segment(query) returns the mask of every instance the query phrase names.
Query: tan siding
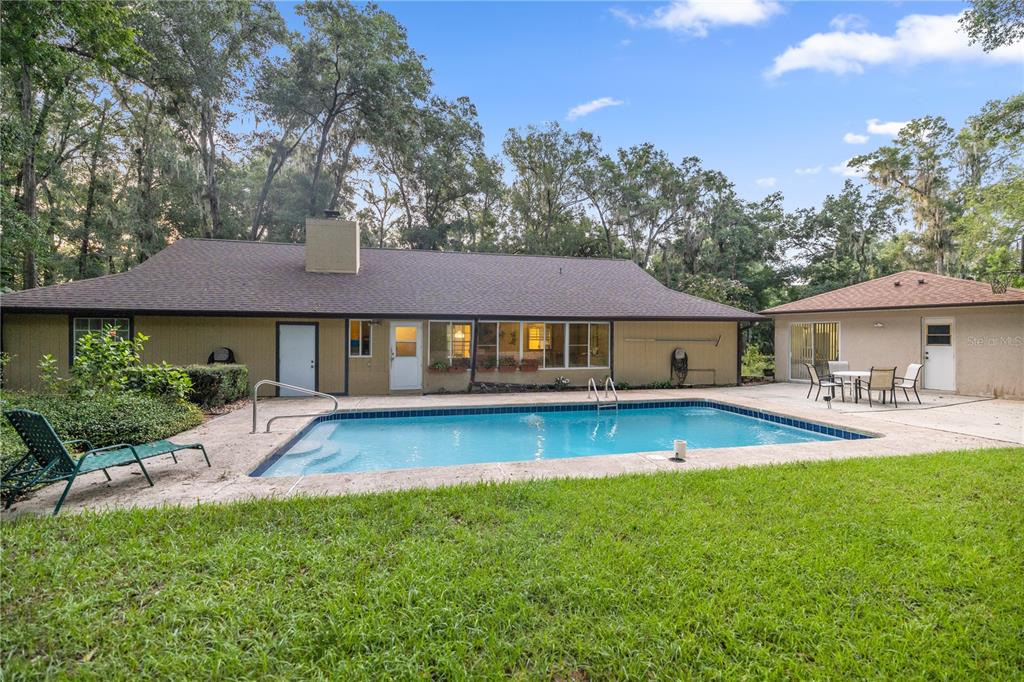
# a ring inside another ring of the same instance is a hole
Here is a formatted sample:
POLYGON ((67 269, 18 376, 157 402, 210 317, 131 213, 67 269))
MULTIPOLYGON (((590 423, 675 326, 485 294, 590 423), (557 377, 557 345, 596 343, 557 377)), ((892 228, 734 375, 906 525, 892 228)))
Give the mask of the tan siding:
POLYGON ((782 315, 775 317, 775 345, 777 376, 781 381, 789 378, 789 326, 793 323, 813 321, 838 321, 840 325, 840 357, 856 369, 867 369, 873 366, 896 366, 900 374, 912 363, 923 363, 922 321, 926 318, 953 318, 954 324, 957 392, 962 394, 1024 398, 1024 306, 1010 305, 867 312, 824 314, 782 315))
MULTIPOLYGON (((276 318, 155 316, 137 316, 135 320, 135 330, 150 337, 145 349, 144 360, 154 362, 165 361, 175 365, 204 364, 215 347, 226 346, 234 351, 237 362, 249 366, 250 386, 260 379, 276 379, 276 318)), ((307 320, 288 318, 288 322, 315 321, 319 323, 319 377, 320 391, 340 394, 344 389, 344 321, 336 319, 307 320)))
POLYGON ((371 357, 349 357, 349 395, 387 395, 389 391, 390 337, 390 327, 388 321, 380 321, 371 327, 371 357))
POLYGON ((40 388, 38 364, 43 355, 52 354, 56 359, 62 375, 67 376, 69 357, 69 324, 67 315, 43 314, 10 314, 3 316, 2 337, 3 351, 10 354, 11 360, 5 371, 4 387, 13 390, 28 390, 40 388))
POLYGON ((626 382, 633 385, 647 384, 671 379, 670 361, 673 350, 678 347, 685 349, 688 356, 690 372, 686 383, 700 384, 733 385, 737 383, 737 322, 695 322, 665 321, 659 322, 619 321, 614 323, 614 377, 617 382, 626 382), (717 346, 709 340, 719 339, 717 346))

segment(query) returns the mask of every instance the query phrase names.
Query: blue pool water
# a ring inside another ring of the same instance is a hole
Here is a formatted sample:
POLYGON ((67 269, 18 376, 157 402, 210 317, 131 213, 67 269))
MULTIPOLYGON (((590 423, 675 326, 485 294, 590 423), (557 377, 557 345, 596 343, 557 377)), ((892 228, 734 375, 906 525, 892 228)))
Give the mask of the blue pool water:
POLYGON ((256 471, 254 475, 271 476, 368 471, 492 462, 539 460, 622 453, 673 450, 673 439, 686 439, 689 448, 710 448, 836 440, 834 436, 711 407, 691 405, 596 411, 593 407, 568 411, 501 412, 486 414, 459 413, 424 416, 394 416, 323 421, 312 425, 278 455, 256 471))

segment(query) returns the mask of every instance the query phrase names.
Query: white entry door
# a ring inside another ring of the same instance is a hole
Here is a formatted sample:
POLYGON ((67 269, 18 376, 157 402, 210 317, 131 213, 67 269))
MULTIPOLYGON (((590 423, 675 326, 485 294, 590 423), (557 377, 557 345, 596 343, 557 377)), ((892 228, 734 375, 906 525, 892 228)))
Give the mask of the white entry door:
MULTIPOLYGON (((280 323, 278 327, 278 382, 313 390, 317 390, 317 325, 308 323, 280 323)), ((279 396, 291 396, 308 395, 290 389, 280 388, 279 396)))
POLYGON ((422 385, 421 342, 421 325, 417 323, 392 321, 390 325, 390 390, 405 390, 420 389, 422 385))
POLYGON ((930 318, 924 320, 925 345, 924 350, 924 387, 928 389, 952 391, 956 391, 954 327, 954 320, 950 318, 930 318))

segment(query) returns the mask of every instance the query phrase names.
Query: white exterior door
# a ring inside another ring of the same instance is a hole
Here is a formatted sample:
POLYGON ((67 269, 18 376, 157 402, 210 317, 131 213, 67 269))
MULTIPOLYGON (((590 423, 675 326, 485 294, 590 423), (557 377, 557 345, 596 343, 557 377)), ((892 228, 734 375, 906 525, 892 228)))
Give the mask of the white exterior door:
POLYGON ((421 325, 418 323, 394 321, 390 323, 390 390, 409 390, 420 389, 422 385, 421 325))
POLYGON ((956 391, 954 325, 954 320, 950 318, 930 318, 924 320, 924 333, 925 337, 924 356, 924 388, 937 390, 956 391))
MULTIPOLYGON (((317 363, 316 352, 317 324, 282 323, 278 325, 278 381, 284 383, 312 390, 317 390, 317 363)), ((279 396, 297 396, 306 394, 280 387, 279 396)))

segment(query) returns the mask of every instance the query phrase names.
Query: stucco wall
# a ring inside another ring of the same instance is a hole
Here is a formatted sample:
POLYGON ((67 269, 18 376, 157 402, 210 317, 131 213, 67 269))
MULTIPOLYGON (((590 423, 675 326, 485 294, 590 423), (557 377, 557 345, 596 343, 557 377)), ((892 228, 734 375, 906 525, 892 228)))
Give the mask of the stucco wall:
POLYGON ((776 375, 779 380, 790 379, 789 348, 791 322, 838 321, 840 325, 840 358, 849 362, 853 369, 867 369, 873 366, 896 366, 900 374, 912 363, 923 362, 923 321, 927 318, 953 318, 954 324, 957 393, 972 395, 1024 398, 1024 306, 1011 305, 827 314, 779 315, 775 319, 775 341, 776 375))
POLYGON ((673 350, 678 347, 686 349, 690 371, 686 384, 736 385, 737 381, 737 322, 685 322, 669 321, 657 322, 619 321, 614 323, 614 377, 617 383, 627 382, 634 385, 672 380, 670 363, 673 350))

